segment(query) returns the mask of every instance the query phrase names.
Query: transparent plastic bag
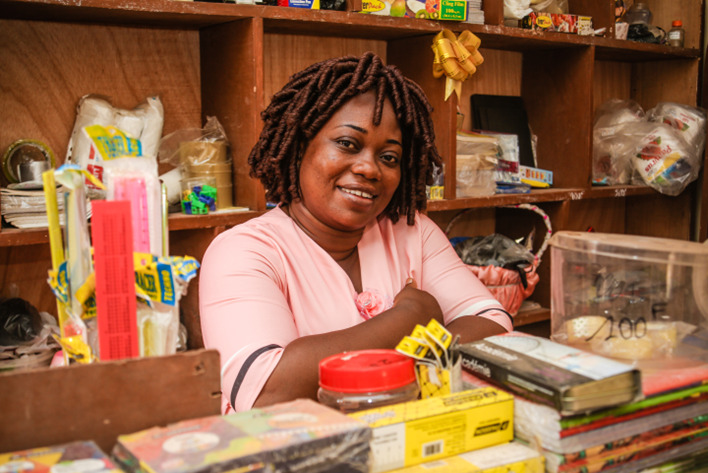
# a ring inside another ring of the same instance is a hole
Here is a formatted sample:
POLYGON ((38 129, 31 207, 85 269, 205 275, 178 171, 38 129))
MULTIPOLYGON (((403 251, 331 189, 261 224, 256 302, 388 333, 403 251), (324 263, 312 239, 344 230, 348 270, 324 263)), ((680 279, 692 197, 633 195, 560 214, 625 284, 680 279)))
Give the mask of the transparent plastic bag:
POLYGON ((705 137, 706 114, 702 109, 674 103, 661 103, 645 114, 636 102, 613 99, 602 105, 598 111, 593 131, 593 183, 614 185, 631 183, 648 185, 661 193, 674 196, 680 194, 688 184, 697 178, 700 169, 705 137))
POLYGON ((705 142, 705 138, 706 114, 705 110, 699 108, 681 104, 667 102, 663 102, 658 104, 652 109, 647 112, 647 117, 649 121, 657 123, 664 123, 671 126, 680 132, 685 141, 692 149, 693 154, 699 155, 702 153, 705 142))
POLYGON ((230 161, 228 154, 229 144, 224 129, 216 117, 209 116, 203 128, 194 128, 180 129, 165 136, 161 139, 158 154, 160 164, 169 164, 175 167, 180 167, 216 164, 230 161))
POLYGON ((600 106, 597 111, 593 128, 593 165, 592 178, 594 184, 614 185, 627 184, 631 182, 632 170, 631 158, 634 144, 623 135, 622 128, 624 124, 643 122, 645 118, 645 114, 642 108, 636 102, 629 100, 611 99, 600 106))
POLYGON ((175 168, 160 176, 167 188, 167 193, 172 203, 178 200, 182 194, 181 187, 183 182, 193 179, 214 180, 218 196, 216 206, 217 210, 233 206, 233 189, 232 160, 230 156, 230 145, 223 128, 216 117, 208 117, 204 128, 180 129, 162 138, 158 155, 160 164, 169 164, 175 168), (175 169, 179 170, 172 174, 175 169))
POLYGON ((680 132, 671 126, 664 123, 647 122, 634 124, 624 129, 630 139, 636 140, 636 151, 632 157, 632 164, 635 172, 636 182, 642 182, 663 194, 674 196, 679 195, 689 183, 697 178, 700 168, 700 160, 695 151, 683 138, 680 132))
POLYGON ((530 5, 531 9, 536 12, 548 13, 565 14, 569 13, 568 0, 531 0, 530 5))

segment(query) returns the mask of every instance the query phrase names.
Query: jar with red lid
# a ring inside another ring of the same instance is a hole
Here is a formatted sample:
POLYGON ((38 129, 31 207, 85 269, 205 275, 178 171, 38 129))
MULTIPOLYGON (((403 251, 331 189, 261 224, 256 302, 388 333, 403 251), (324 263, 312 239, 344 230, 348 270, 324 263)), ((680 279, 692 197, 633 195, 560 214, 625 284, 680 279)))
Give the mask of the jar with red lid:
POLYGON ((414 360, 391 349, 377 349, 346 352, 328 357, 319 362, 319 380, 318 401, 346 413, 414 400, 420 395, 416 377, 414 360))

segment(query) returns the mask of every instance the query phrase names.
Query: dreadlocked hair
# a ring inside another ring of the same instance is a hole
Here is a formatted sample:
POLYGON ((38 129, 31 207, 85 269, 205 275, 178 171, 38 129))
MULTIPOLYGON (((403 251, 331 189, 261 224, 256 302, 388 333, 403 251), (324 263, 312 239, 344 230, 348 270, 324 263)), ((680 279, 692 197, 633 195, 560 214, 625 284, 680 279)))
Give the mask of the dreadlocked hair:
POLYGON ((362 57, 352 56, 331 59, 317 63, 292 76, 287 84, 273 96, 269 105, 261 114, 264 125, 258 141, 249 155, 250 175, 260 180, 266 189, 268 199, 272 202, 288 204, 301 197, 299 191, 299 162, 302 150, 341 106, 355 96, 371 91, 377 93, 373 121, 377 127, 381 121, 384 101, 387 97, 393 106, 403 136, 403 154, 401 162, 401 182, 390 202, 382 214, 396 223, 402 214, 406 215, 408 225, 413 225, 416 210, 424 210, 427 202, 425 185, 432 183, 432 165, 441 166, 441 159, 436 147, 433 126, 430 116, 432 108, 422 89, 413 81, 403 76, 395 66, 387 66, 375 53, 367 52, 362 57))

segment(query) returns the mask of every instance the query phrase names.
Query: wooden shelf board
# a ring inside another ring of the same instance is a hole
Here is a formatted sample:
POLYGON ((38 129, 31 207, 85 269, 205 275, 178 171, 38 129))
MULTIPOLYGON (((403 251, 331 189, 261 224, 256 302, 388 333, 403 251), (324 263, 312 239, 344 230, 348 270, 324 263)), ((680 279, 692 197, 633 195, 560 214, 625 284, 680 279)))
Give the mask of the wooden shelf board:
MULTIPOLYGON (((169 219, 169 227, 170 231, 213 228, 218 227, 230 227, 242 223, 263 213, 260 211, 246 211, 244 212, 233 212, 215 213, 199 216, 179 214, 170 214, 169 219)), ((49 244, 48 230, 46 228, 34 229, 20 229, 5 227, 0 232, 0 247, 17 246, 26 246, 38 244, 49 244)))
MULTIPOLYGON (((652 195, 657 192, 648 186, 606 186, 587 189, 578 188, 560 189, 536 189, 528 194, 497 194, 490 196, 475 197, 446 200, 430 200, 427 204, 427 212, 508 206, 523 203, 535 203, 604 198, 616 198, 648 195, 652 195)), ((263 214, 264 211, 250 211, 214 213, 199 216, 174 213, 169 216, 169 231, 200 229, 220 227, 231 227, 263 214)), ((3 228, 0 232, 0 246, 24 246, 36 244, 49 244, 48 233, 46 229, 27 229, 3 228)))
POLYGON ((38 244, 48 244, 49 242, 48 230, 46 228, 38 229, 29 229, 3 228, 0 231, 0 247, 13 246, 24 246, 38 244))
POLYGON ((541 308, 525 311, 521 311, 514 316, 514 326, 519 327, 536 323, 550 320, 550 309, 546 308, 541 308))
POLYGON ((620 185, 618 186, 601 186, 593 187, 583 194, 582 198, 616 198, 636 196, 651 195, 659 193, 649 186, 639 185, 620 185))
POLYGON ((239 224, 265 213, 260 211, 245 211, 241 212, 233 212, 211 213, 207 215, 187 215, 179 213, 170 214, 169 219, 169 227, 170 231, 197 229, 220 227, 230 227, 239 224))
POLYGON ((463 209, 468 208, 476 208, 505 206, 523 203, 533 203, 572 200, 574 195, 585 192, 582 188, 561 189, 551 189, 536 189, 528 194, 497 194, 489 196, 463 198, 448 200, 429 200, 427 206, 427 212, 463 209))
POLYGON ((551 32, 544 32, 499 25, 476 25, 464 23, 403 18, 346 12, 254 5, 237 5, 232 3, 188 2, 169 0, 83 0, 79 2, 68 2, 64 0, 0 0, 0 18, 45 21, 50 18, 54 21, 189 28, 197 29, 247 18, 263 18, 265 32, 360 38, 376 37, 382 40, 436 34, 445 27, 458 33, 466 29, 480 37, 483 48, 517 51, 547 50, 596 46, 597 59, 636 61, 700 58, 700 49, 674 48, 667 46, 604 38, 551 32))

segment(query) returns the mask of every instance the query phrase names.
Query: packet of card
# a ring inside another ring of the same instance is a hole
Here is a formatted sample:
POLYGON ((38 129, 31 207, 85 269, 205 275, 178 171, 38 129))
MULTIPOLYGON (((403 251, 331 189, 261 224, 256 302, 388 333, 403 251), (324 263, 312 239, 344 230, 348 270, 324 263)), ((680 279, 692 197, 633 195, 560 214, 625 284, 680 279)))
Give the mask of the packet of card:
POLYGON ((123 473, 93 441, 77 441, 64 444, 37 448, 0 454, 0 472, 45 473, 69 473, 80 472, 103 473, 123 473))
POLYGON ((137 473, 190 473, 310 471, 327 472, 368 472, 370 463, 370 446, 371 431, 367 423, 349 417, 333 409, 310 400, 301 399, 224 416, 214 416, 184 421, 164 427, 158 427, 119 437, 112 455, 126 471, 137 473))

